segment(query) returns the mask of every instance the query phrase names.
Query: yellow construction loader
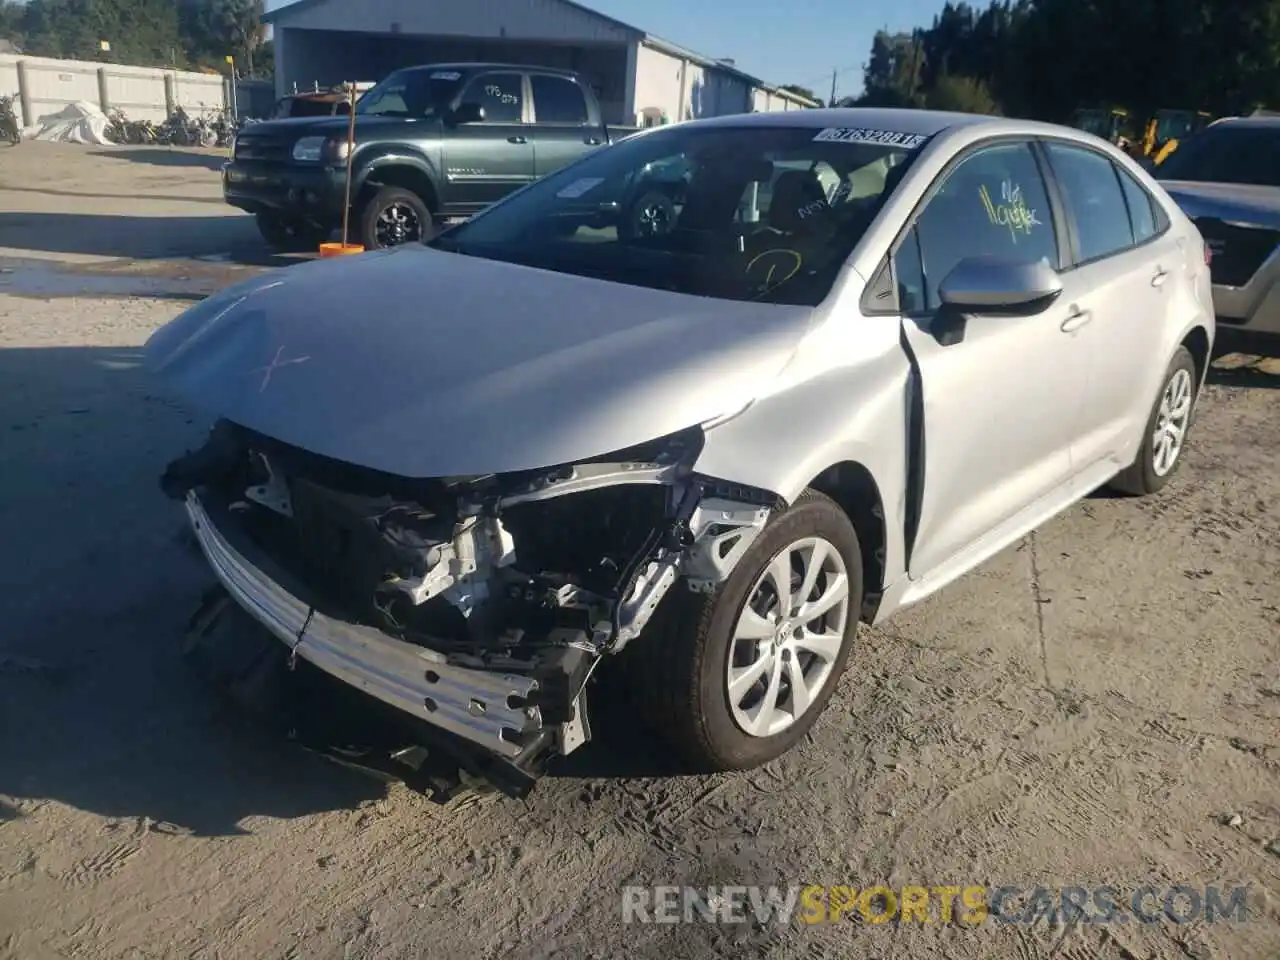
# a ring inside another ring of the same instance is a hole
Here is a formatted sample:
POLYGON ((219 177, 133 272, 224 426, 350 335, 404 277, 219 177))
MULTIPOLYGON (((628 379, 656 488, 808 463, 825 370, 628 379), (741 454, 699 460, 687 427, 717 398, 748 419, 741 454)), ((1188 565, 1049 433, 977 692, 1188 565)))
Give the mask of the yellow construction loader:
POLYGON ((1123 108, 1114 107, 1110 108, 1081 108, 1076 110, 1071 121, 1071 126, 1115 143, 1123 148, 1128 145, 1129 112, 1123 108))
POLYGON ((1160 109, 1148 120, 1136 156, 1150 160, 1151 164, 1158 167, 1176 150, 1180 142, 1204 129, 1214 120, 1210 113, 1200 111, 1173 109, 1160 109))

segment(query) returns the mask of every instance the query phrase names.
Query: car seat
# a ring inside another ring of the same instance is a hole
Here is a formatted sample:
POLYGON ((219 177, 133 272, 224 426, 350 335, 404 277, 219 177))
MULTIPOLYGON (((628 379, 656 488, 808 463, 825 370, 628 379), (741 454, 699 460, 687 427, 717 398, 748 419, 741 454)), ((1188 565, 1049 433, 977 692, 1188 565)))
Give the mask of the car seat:
POLYGON ((787 171, 779 176, 773 186, 767 220, 769 227, 788 235, 806 235, 820 232, 828 225, 831 211, 826 192, 816 174, 810 171, 787 171))

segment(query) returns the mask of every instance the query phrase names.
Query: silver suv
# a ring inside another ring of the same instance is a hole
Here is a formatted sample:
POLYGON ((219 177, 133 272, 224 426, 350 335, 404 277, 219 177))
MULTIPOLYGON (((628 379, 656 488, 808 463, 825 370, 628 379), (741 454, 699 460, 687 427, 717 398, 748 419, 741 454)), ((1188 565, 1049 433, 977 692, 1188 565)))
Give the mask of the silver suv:
POLYGON ((1235 332, 1266 347, 1280 345, 1280 117, 1257 116, 1220 120, 1183 145, 1154 172, 1156 177, 1197 226, 1212 253, 1211 271, 1215 309, 1222 333, 1235 332))

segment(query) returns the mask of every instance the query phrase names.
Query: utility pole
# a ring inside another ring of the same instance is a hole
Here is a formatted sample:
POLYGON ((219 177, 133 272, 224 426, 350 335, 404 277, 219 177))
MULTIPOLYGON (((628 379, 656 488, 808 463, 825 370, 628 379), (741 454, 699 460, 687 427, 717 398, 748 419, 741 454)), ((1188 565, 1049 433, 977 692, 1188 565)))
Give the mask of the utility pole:
POLYGON ((837 84, 838 68, 833 68, 829 106, 834 107, 836 104, 836 96, 837 84))

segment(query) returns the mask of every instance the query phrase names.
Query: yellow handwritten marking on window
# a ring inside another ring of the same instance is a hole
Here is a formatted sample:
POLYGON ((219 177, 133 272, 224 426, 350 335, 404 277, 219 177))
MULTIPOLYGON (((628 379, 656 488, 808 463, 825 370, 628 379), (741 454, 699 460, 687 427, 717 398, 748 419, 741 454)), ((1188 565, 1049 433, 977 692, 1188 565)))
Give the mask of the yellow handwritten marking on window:
POLYGON ((1001 190, 1001 203, 995 203, 985 185, 980 186, 979 191, 981 199, 991 224, 1006 227, 1016 244, 1019 234, 1029 235, 1034 227, 1042 224, 1036 216, 1036 210, 1027 206, 1023 197, 1021 187, 1009 181, 1004 181, 1001 190))
POLYGON ((782 262, 774 262, 769 265, 768 272, 760 286, 759 296, 764 296, 772 290, 791 279, 801 268, 804 259, 798 252, 788 249, 773 249, 758 254, 748 264, 745 271, 749 278, 757 263, 767 257, 777 255, 782 262))

